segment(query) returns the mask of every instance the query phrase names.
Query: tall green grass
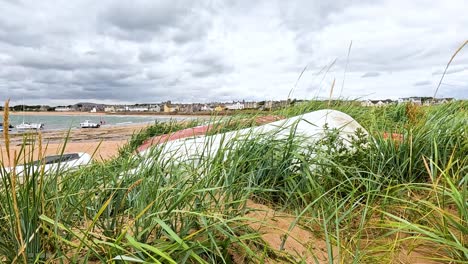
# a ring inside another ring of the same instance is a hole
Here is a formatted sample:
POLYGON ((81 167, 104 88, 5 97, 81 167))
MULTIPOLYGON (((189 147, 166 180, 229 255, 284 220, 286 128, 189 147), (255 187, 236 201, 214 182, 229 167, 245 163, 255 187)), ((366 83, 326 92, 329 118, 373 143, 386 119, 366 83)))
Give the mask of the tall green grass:
MULTIPOLYGON (((158 124, 135 136, 116 159, 91 165, 75 171, 45 173, 26 164, 27 172, 22 181, 3 167, 0 197, 0 259, 4 262, 33 262, 186 263, 410 263, 413 256, 424 257, 440 263, 466 263, 468 259, 467 244, 468 121, 467 102, 463 101, 437 106, 411 108, 403 105, 374 108, 363 107, 352 102, 330 101, 296 105, 274 113, 289 116, 329 107, 349 114, 368 130, 369 136, 357 133, 350 149, 345 147, 337 131, 329 130, 325 138, 311 145, 295 135, 279 140, 266 134, 232 143, 214 153, 208 151, 195 161, 181 163, 174 159, 161 159, 163 147, 156 147, 149 155, 153 161, 135 173, 134 169, 141 160, 130 155, 145 138, 181 129, 195 124, 158 124), (281 237, 280 246, 273 245, 262 232, 252 228, 252 223, 268 224, 264 220, 248 217, 248 213, 258 209, 248 206, 247 201, 264 205, 293 219, 281 237), (310 233, 311 237, 301 242, 307 250, 297 253, 289 247, 297 227, 310 233), (383 138, 383 132, 402 134, 402 141, 383 138), (325 244, 325 259, 320 257, 314 244, 325 244)), ((255 125, 254 120, 243 116, 241 121, 235 117, 214 131, 221 132, 255 125)))

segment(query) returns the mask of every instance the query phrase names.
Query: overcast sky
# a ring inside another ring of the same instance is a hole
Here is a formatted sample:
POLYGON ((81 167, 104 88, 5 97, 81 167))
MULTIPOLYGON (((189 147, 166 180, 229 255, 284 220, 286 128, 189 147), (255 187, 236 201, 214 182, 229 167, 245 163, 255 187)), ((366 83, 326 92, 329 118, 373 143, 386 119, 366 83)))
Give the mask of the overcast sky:
MULTIPOLYGON (((353 0, 229 1, 214 0, 202 1, 153 0, 143 1, 74 0, 40 1, 1 0, 0 6, 0 101, 11 98, 13 104, 28 103, 57 105, 80 102, 126 103, 171 101, 176 102, 198 102, 240 100, 286 99, 291 89, 295 87, 291 97, 309 99, 328 96, 334 79, 335 85, 333 93, 335 97, 386 99, 417 95, 432 96, 446 64, 454 52, 468 37, 468 0, 427 1, 407 0, 353 0), (299 74, 307 67, 295 88, 299 74)), ((468 46, 454 60, 437 95, 468 99, 468 46)))

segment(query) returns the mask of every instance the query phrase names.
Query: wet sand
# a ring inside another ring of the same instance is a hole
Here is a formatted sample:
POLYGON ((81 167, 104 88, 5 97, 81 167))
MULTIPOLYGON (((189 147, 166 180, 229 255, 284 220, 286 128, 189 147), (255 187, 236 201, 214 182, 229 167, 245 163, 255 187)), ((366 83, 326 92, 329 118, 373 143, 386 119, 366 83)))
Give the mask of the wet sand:
MULTIPOLYGON (((68 131, 47 131, 41 132, 43 152, 47 155, 61 154, 66 138, 65 153, 78 152, 85 152, 89 154, 95 153, 94 158, 97 160, 105 160, 117 155, 119 148, 123 146, 131 137, 133 133, 136 133, 147 126, 147 124, 140 124, 136 125, 104 127, 96 129, 75 129, 68 131)), ((25 137, 31 147, 34 143, 34 157, 38 157, 38 134, 10 133, 10 152, 12 156, 15 151, 19 153, 25 137)), ((0 145, 1 153, 5 165, 10 166, 6 158, 6 152, 3 134, 0 137, 0 145)), ((30 153, 30 146, 26 151, 30 153)))

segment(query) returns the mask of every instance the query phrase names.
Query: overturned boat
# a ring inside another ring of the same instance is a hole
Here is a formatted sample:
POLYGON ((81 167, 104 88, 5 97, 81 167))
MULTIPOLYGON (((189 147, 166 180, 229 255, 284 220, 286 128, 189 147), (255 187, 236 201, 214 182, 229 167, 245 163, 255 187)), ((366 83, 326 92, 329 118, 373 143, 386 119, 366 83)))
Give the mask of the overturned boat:
POLYGON ((247 140, 253 139, 257 137, 264 137, 278 140, 292 137, 297 138, 301 138, 303 142, 311 144, 316 141, 322 139, 326 136, 327 131, 334 130, 338 132, 339 137, 343 139, 344 144, 349 147, 351 143, 352 138, 359 129, 365 136, 369 133, 356 121, 350 116, 339 111, 326 109, 312 112, 290 118, 277 121, 255 127, 207 136, 206 134, 209 130, 209 126, 203 126, 192 128, 193 133, 185 133, 186 137, 181 138, 177 137, 176 133, 163 137, 159 136, 145 144, 143 148, 139 148, 139 152, 138 156, 143 159, 135 170, 140 170, 154 163, 152 152, 158 151, 158 162, 162 162, 173 160, 177 162, 196 161, 202 156, 209 157, 213 157, 220 150, 233 150, 247 140))
POLYGON ((93 158, 88 153, 80 152, 75 153, 69 153, 60 155, 56 155, 46 156, 42 159, 14 167, 10 168, 6 168, 5 171, 0 170, 0 176, 4 176, 3 173, 10 174, 14 170, 17 175, 21 176, 27 173, 43 172, 45 173, 62 172, 71 170, 89 164, 93 158))

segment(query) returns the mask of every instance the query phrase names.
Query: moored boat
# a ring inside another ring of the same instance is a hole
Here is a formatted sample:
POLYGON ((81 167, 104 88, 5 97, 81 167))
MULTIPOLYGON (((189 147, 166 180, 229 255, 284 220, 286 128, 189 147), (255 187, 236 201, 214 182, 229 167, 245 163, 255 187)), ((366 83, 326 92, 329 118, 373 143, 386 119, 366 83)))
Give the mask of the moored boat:
POLYGON ((99 128, 100 126, 100 124, 92 122, 89 120, 85 120, 84 122, 80 123, 80 127, 83 128, 99 128))
POLYGON ((24 122, 14 127, 18 130, 40 130, 44 128, 44 124, 42 123, 32 123, 24 122))

